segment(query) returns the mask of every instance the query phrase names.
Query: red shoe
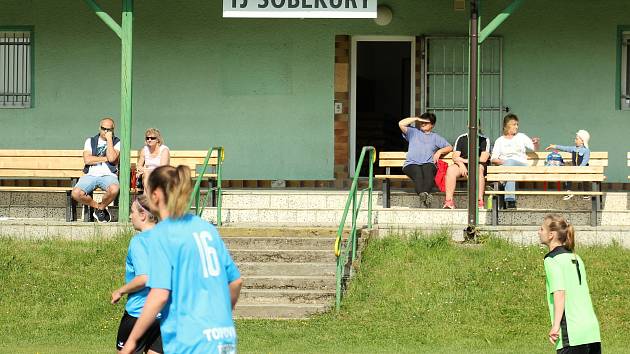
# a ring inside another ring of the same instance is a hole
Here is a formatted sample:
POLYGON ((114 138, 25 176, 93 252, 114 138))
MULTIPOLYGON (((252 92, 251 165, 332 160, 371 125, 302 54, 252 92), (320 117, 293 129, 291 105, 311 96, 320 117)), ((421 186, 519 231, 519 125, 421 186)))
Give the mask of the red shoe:
POLYGON ((443 205, 443 209, 454 209, 456 208, 455 204, 453 200, 445 200, 444 204, 443 205))
POLYGON ((481 209, 485 208, 484 201, 483 199, 479 199, 478 202, 478 208, 481 209))

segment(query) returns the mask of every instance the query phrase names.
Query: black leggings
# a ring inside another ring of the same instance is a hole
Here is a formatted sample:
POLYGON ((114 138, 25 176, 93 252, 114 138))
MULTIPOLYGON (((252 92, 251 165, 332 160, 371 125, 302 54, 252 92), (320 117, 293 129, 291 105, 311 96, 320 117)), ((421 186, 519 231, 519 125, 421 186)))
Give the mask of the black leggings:
POLYGON ((408 165, 403 168, 403 172, 410 178, 411 178, 414 183, 416 193, 419 194, 423 192, 431 193, 434 185, 434 180, 437 170, 436 165, 432 163, 428 163, 419 165, 413 164, 408 165))

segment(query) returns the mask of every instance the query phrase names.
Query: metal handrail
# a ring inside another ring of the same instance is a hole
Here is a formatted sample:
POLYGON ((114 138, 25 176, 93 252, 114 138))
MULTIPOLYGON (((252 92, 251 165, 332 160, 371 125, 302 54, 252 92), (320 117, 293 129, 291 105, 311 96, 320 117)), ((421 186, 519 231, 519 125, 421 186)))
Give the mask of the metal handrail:
MULTIPOLYGON (((362 148, 360 157, 356 166, 354 176, 337 233, 334 248, 335 254, 337 258, 336 281, 336 309, 339 310, 341 302, 344 269, 349 259, 353 262, 356 258, 357 248, 357 218, 362 202, 365 191, 368 191, 368 212, 367 216, 368 228, 372 228, 372 201, 373 179, 373 165, 376 159, 376 151, 374 147, 370 146, 366 146, 362 148), (358 180, 361 168, 365 155, 368 150, 370 154, 369 165, 369 178, 368 187, 361 190, 358 203, 357 202, 358 180), (342 250, 342 244, 343 232, 346 220, 351 203, 352 203, 352 217, 351 224, 352 226, 350 234, 345 245, 342 250)), ((350 266, 350 273, 353 271, 350 266)))
POLYGON ((188 208, 190 210, 194 199, 195 205, 195 214, 200 217, 204 208, 205 208, 210 197, 210 190, 206 195, 206 199, 201 203, 201 207, 200 209, 201 195, 201 182, 206 173, 207 168, 213 151, 217 150, 217 163, 216 167, 217 179, 217 199, 216 203, 217 207, 217 226, 221 226, 222 222, 221 217, 222 191, 222 166, 224 159, 224 148, 221 146, 217 147, 211 147, 208 152, 204 161, 203 167, 197 177, 196 182, 189 201, 188 208))

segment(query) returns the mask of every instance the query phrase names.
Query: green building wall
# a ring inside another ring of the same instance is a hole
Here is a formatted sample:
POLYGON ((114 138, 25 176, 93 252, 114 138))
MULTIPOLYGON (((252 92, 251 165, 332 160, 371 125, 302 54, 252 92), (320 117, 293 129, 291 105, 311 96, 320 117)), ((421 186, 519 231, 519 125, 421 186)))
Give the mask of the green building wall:
MULTIPOLYGON (((413 36, 427 34, 467 34, 467 13, 454 11, 452 1, 378 1, 390 6, 395 14, 390 25, 381 28, 368 19, 222 19, 220 1, 176 1, 136 0, 134 31, 134 101, 133 148, 141 148, 144 128, 159 127, 171 149, 205 149, 212 144, 226 147, 225 178, 242 179, 333 179, 333 86, 334 38, 336 34, 413 36)), ((554 1, 530 0, 495 33, 504 38, 504 104, 521 117, 521 130, 531 136, 541 136, 542 146, 551 143, 570 144, 575 131, 587 128, 591 133, 591 150, 610 152, 609 182, 627 182, 628 171, 624 154, 630 150, 626 135, 630 128, 630 111, 620 111, 615 108, 616 86, 617 25, 630 25, 630 2, 623 0, 595 1, 554 1)), ((0 15, 0 26, 33 25, 35 33, 35 106, 30 109, 0 109, 0 148, 81 148, 84 137, 95 134, 99 118, 105 116, 120 117, 120 46, 118 38, 80 0, 37 1, 3 0, 0 15)), ((509 2, 485 0, 483 10, 485 23, 509 2)), ((118 20, 120 7, 117 1, 100 2, 118 20)))

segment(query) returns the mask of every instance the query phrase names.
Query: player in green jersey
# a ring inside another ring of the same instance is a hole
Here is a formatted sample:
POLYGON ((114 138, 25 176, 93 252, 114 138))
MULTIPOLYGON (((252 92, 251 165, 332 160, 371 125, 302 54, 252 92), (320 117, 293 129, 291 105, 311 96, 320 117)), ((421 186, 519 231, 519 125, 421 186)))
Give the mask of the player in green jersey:
POLYGON ((544 259, 544 266, 546 274, 546 294, 552 325, 549 335, 550 342, 556 345, 557 353, 583 353, 588 354, 601 353, 601 344, 599 324, 592 305, 583 260, 574 252, 575 242, 575 232, 573 226, 567 222, 565 218, 559 215, 547 215, 538 232, 542 244, 548 246, 549 250, 544 259))

